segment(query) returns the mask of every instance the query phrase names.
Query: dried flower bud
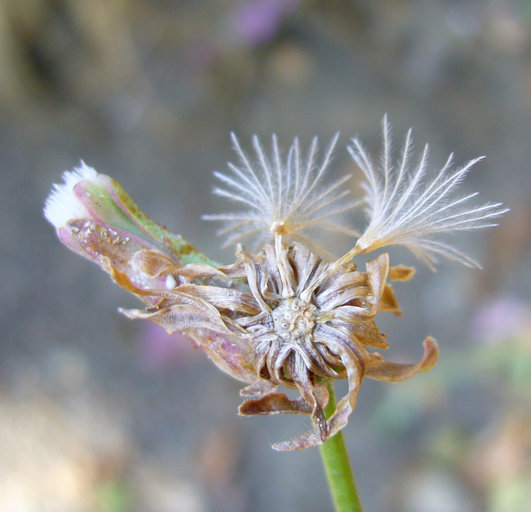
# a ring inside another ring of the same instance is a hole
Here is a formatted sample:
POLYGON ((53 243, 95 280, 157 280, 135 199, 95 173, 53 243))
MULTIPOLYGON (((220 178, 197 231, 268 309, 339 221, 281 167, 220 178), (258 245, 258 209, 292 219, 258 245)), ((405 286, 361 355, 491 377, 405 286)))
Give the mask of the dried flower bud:
POLYGON ((68 248, 99 265, 107 272, 118 271, 127 274, 132 281, 144 289, 172 287, 177 285, 177 278, 171 274, 171 269, 167 269, 166 274, 149 266, 150 255, 155 253, 175 267, 194 263, 214 265, 214 263, 197 251, 180 236, 172 234, 151 220, 141 211, 117 182, 108 176, 99 173, 82 162, 79 167, 62 175, 64 183, 55 185, 45 204, 44 214, 48 221, 54 225, 59 238, 68 248))

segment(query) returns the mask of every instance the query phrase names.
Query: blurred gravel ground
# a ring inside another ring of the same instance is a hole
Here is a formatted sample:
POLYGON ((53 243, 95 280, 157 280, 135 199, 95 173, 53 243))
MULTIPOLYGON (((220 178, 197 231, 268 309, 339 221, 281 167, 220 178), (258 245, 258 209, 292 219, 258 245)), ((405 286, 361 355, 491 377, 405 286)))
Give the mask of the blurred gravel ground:
MULTIPOLYGON (((145 325, 129 323, 115 308, 135 303, 96 269, 60 246, 41 214, 44 198, 62 170, 74 167, 80 159, 117 179, 148 214, 184 236, 209 255, 231 262, 231 250, 219 250, 213 225, 202 222, 199 215, 226 207, 210 194, 212 169, 223 169, 231 156, 228 133, 233 129, 246 142, 254 132, 266 136, 275 131, 287 146, 296 133, 306 142, 314 133, 326 138, 341 129, 343 145, 355 133, 377 149, 382 114, 389 113, 397 142, 411 125, 419 147, 429 140, 435 167, 453 150, 459 163, 481 154, 489 156, 468 177, 463 192, 479 190, 484 198, 503 202, 512 209, 497 229, 461 238, 460 244, 485 264, 481 273, 445 263, 435 275, 401 251, 392 254, 419 270, 412 284, 396 287, 405 317, 384 320, 395 360, 417 356, 422 338, 431 333, 441 342, 441 360, 435 372, 394 388, 366 381, 346 436, 366 512, 432 512, 524 512, 528 504, 530 413, 529 227, 531 94, 530 35, 531 6, 528 1, 338 1, 252 0, 247 2, 79 1, 12 0, 0 3, 0 191, 2 276, 0 366, 0 508, 4 512, 101 512, 329 511, 329 499, 317 451, 281 455, 270 451, 269 444, 303 431, 300 418, 281 417, 246 419, 236 417, 239 385, 217 371, 195 351, 145 325)), ((343 149, 337 152, 335 172, 356 171, 343 149)), ((348 248, 348 240, 337 240, 337 254, 348 248)))

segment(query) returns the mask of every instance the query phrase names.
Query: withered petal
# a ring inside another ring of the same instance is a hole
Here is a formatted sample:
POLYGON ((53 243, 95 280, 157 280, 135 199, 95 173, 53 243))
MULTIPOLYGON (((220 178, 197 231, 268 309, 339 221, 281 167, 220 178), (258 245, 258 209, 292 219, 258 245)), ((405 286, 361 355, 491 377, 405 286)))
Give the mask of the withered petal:
POLYGON ((389 269, 389 257, 388 253, 383 253, 376 258, 367 262, 366 266, 371 290, 372 300, 372 304, 375 314, 379 308, 379 304, 385 288, 389 269))
MULTIPOLYGON (((151 287, 147 284, 142 287, 138 286, 130 277, 127 273, 119 270, 110 259, 106 258, 103 264, 104 267, 114 281, 122 288, 142 298, 147 297, 157 297, 163 299, 169 299, 174 300, 180 297, 176 289, 169 290, 157 287, 151 287)), ((212 306, 209 307, 213 310, 212 306)))
POLYGON ((240 390, 240 396, 262 396, 268 393, 275 391, 278 386, 269 380, 259 379, 251 384, 240 390))
POLYGON ((322 444, 329 438, 329 430, 328 423, 324 414, 323 408, 327 405, 329 398, 328 390, 324 386, 320 385, 314 386, 307 380, 298 384, 297 387, 302 397, 298 400, 303 400, 310 411, 315 428, 313 431, 309 431, 290 440, 276 443, 271 446, 275 451, 290 451, 299 450, 322 444))
POLYGON ((280 451, 290 451, 303 449, 322 444, 328 439, 333 436, 347 425, 349 417, 355 407, 363 375, 363 367, 357 355, 341 343, 337 343, 334 349, 340 356, 347 373, 349 392, 338 403, 334 412, 327 422, 325 418, 320 403, 315 403, 318 401, 314 389, 310 386, 301 383, 297 386, 301 394, 312 407, 312 416, 316 429, 301 435, 291 440, 274 444, 273 449, 280 451))
POLYGON ((257 378, 252 361, 251 347, 248 338, 244 336, 232 335, 221 333, 215 330, 203 329, 195 329, 183 333, 188 337, 192 339, 196 344, 214 363, 217 367, 234 378, 242 382, 251 383, 255 382, 257 378))
POLYGON ((311 383, 307 369, 303 365, 302 361, 298 357, 295 364, 299 366, 298 370, 294 376, 294 381, 301 396, 311 407, 311 416, 316 430, 322 442, 325 442, 328 437, 328 424, 322 407, 316 394, 314 385, 311 383))
POLYGON ((296 288, 295 283, 294 270, 288 258, 288 246, 283 242, 282 237, 275 235, 274 243, 275 245, 276 263, 279 273, 280 279, 279 283, 281 288, 281 294, 283 298, 291 297, 295 294, 296 288))
POLYGON ((147 275, 153 277, 157 277, 164 273, 169 273, 180 267, 172 260, 172 259, 165 254, 155 249, 150 250, 146 249, 135 252, 131 260, 133 264, 142 272, 147 275))
POLYGON ((382 295, 380 301, 379 308, 379 312, 391 312, 398 316, 402 315, 398 302, 393 289, 391 285, 386 284, 382 295))
POLYGON ((246 279, 246 270, 244 259, 241 255, 237 253, 236 256, 237 258, 235 262, 229 265, 217 267, 217 269, 221 272, 226 276, 232 279, 246 279))
POLYGON ((177 304, 167 307, 159 308, 152 310, 126 309, 120 308, 119 311, 129 318, 134 319, 147 319, 156 323, 165 329, 169 334, 186 331, 193 329, 209 329, 224 332, 227 334, 231 334, 230 332, 222 322, 217 322, 193 305, 185 304, 178 305, 177 304))
POLYGON ((333 436, 347 425, 349 416, 355 408, 360 387, 364 376, 362 364, 356 355, 351 351, 340 346, 338 350, 344 365, 347 371, 348 391, 346 395, 340 399, 337 404, 336 409, 328 421, 328 438, 333 436))
MULTIPOLYGON (((58 235, 61 241, 71 249, 94 262, 107 272, 111 274, 110 268, 112 267, 127 276, 129 281, 143 287, 150 288, 164 288, 164 280, 157 276, 145 274, 134 264, 135 254, 150 251, 158 252, 156 248, 149 242, 120 229, 86 219, 69 221, 67 227, 58 229, 58 235)), ((145 301, 152 305, 159 302, 158 298, 154 301, 149 299, 145 301)))
POLYGON ((343 273, 339 272, 333 275, 325 281, 315 298, 315 303, 319 308, 323 308, 328 302, 332 298, 339 293, 359 287, 367 287, 368 282, 366 274, 358 271, 353 271, 351 272, 343 273))
POLYGON ((377 348, 384 349, 389 348, 386 335, 382 333, 374 320, 370 319, 364 321, 355 323, 347 326, 348 332, 351 333, 355 340, 364 345, 377 348))
POLYGON ((422 360, 415 364, 404 364, 389 362, 383 359, 375 356, 372 360, 366 362, 365 376, 386 382, 396 382, 406 380, 418 373, 424 372, 430 370, 436 363, 438 359, 438 345, 433 338, 429 337, 423 341, 424 351, 422 360))
POLYGON ((319 258, 314 252, 309 250, 301 244, 297 244, 297 250, 292 251, 292 258, 294 267, 297 274, 297 294, 301 294, 305 289, 310 287, 311 285, 312 278, 321 273, 317 270, 322 266, 322 264, 319 258))
POLYGON ((215 267, 202 263, 191 263, 184 265, 178 264, 165 254, 158 250, 154 249, 144 249, 135 253, 132 259, 132 263, 147 276, 157 277, 162 274, 182 277, 189 281, 199 279, 220 278, 227 279, 226 275, 215 267))
POLYGON ((262 415, 266 415, 283 413, 290 414, 312 414, 312 407, 302 398, 294 400, 288 398, 284 393, 274 392, 266 394, 259 398, 246 400, 239 406, 238 411, 241 416, 262 415))
POLYGON ((321 310, 328 311, 340 306, 344 305, 355 299, 367 297, 370 289, 366 286, 355 286, 353 287, 343 288, 333 293, 328 293, 325 297, 321 297, 321 293, 317 296, 315 303, 321 310))
POLYGON ((263 271, 262 269, 245 250, 243 247, 239 246, 237 253, 238 257, 241 258, 245 265, 248 286, 252 294, 262 310, 270 313, 271 309, 265 300, 262 294, 263 284, 263 271))
POLYGON ((415 269, 401 264, 399 265, 395 265, 390 267, 389 272, 389 279, 392 281, 409 281, 413 277, 415 273, 415 269))
POLYGON ((178 267, 177 272, 180 275, 190 280, 204 279, 215 278, 227 279, 227 275, 220 269, 210 265, 202 263, 191 263, 178 267))
POLYGON ((317 321, 321 323, 336 321, 345 323, 346 324, 353 324, 362 321, 369 320, 375 316, 376 312, 366 307, 354 306, 339 306, 330 311, 321 312, 317 321))
POLYGON ((271 333, 271 339, 274 339, 278 336, 272 330, 267 328, 264 324, 269 315, 265 312, 261 311, 261 312, 253 316, 243 317, 236 319, 237 323, 243 327, 251 330, 257 339, 261 337, 257 333, 256 329, 260 328, 264 332, 266 331, 271 333))
POLYGON ((205 301, 219 309, 225 310, 229 310, 247 315, 255 315, 259 314, 261 310, 251 293, 233 288, 223 288, 210 285, 202 285, 186 284, 176 288, 176 291, 192 296, 197 297, 205 301))
MULTIPOLYGON (((263 267, 268 278, 272 284, 279 285, 281 281, 280 274, 278 267, 276 252, 272 245, 268 244, 263 249, 263 254, 261 254, 254 256, 254 261, 263 267)), ((276 292, 280 294, 280 289, 278 288, 276 292)))
MULTIPOLYGON (((232 332, 228 327, 229 325, 235 331, 243 332, 241 327, 228 317, 223 317, 217 309, 211 304, 201 298, 190 293, 183 292, 178 289, 168 290, 149 289, 145 290, 134 285, 126 274, 118 271, 109 261, 104 265, 114 281, 123 288, 140 297, 159 297, 163 299, 169 299, 172 305, 160 307, 146 313, 153 314, 152 319, 161 325, 164 321, 164 326, 168 332, 175 332, 183 330, 180 324, 176 314, 179 308, 186 305, 191 307, 195 311, 198 316, 197 321, 202 323, 197 327, 207 327, 219 332, 228 334, 232 332), (154 320, 160 316, 158 315, 167 316, 164 320, 154 320), (207 326, 202 322, 207 322, 207 326)), ((194 285, 187 285, 190 287, 196 286, 194 285)))
POLYGON ((228 330, 222 331, 223 327, 213 324, 212 320, 190 305, 179 305, 152 311, 132 310, 119 310, 131 319, 147 319, 156 323, 166 329, 168 333, 181 332, 187 337, 211 359, 217 367, 237 380, 250 383, 256 381, 256 375, 251 360, 252 355, 249 350, 248 339, 231 334, 228 330))

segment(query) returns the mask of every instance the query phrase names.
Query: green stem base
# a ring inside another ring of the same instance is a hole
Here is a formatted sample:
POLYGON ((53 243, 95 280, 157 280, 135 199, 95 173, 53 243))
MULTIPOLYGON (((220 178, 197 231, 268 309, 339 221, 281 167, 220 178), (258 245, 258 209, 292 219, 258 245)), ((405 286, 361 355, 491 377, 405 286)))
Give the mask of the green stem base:
MULTIPOLYGON (((362 512, 361 504, 359 499, 353 474, 348 457, 342 433, 341 431, 330 439, 320 447, 321 456, 327 477, 329 487, 335 506, 336 512, 362 512)), ((325 410, 326 417, 329 418, 335 409, 336 403, 334 384, 332 380, 326 383, 330 396, 328 404, 325 410)))

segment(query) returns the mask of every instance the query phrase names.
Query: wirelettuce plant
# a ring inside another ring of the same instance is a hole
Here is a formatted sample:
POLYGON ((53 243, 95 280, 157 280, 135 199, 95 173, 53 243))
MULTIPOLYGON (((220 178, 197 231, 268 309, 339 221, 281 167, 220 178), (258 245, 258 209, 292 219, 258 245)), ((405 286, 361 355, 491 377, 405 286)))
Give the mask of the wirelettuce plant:
POLYGON ((372 349, 387 349, 388 342, 374 320, 379 312, 401 313, 390 281, 408 281, 415 271, 403 265, 392 265, 385 251, 366 263, 364 272, 356 267, 355 257, 392 245, 404 245, 433 268, 439 255, 478 268, 478 262, 438 237, 442 234, 495 226, 495 219, 507 211, 498 203, 475 204, 475 194, 457 196, 459 185, 478 158, 454 170, 451 156, 438 173, 428 176, 428 145, 413 163, 411 129, 396 160, 392 157, 390 125, 383 119, 383 148, 379 163, 375 165, 357 138, 347 148, 364 174, 365 197, 357 203, 349 199, 350 191, 345 185, 350 175, 326 186, 325 177, 338 136, 334 138, 319 160, 316 137, 304 156, 296 138, 284 156, 274 135, 270 154, 265 151, 257 137, 253 138, 255 157, 251 161, 233 134, 232 139, 240 163, 229 165, 229 174, 215 173, 221 184, 214 192, 244 208, 240 211, 204 217, 226 223, 220 232, 227 246, 252 236, 256 249, 250 252, 238 243, 235 263, 222 267, 193 248, 187 241, 151 221, 133 202, 117 182, 85 165, 64 173, 64 184, 56 185, 45 203, 44 215, 55 227, 59 238, 67 247, 100 265, 115 282, 141 299, 146 309, 121 310, 129 318, 148 319, 163 326, 170 333, 181 332, 209 356, 219 368, 248 385, 240 393, 247 397, 238 410, 243 415, 286 413, 306 414, 312 417, 314 429, 291 440, 275 443, 274 448, 282 451, 306 448, 324 443, 346 426, 364 376, 388 382, 402 381, 435 366, 439 348, 430 336, 424 340, 424 355, 417 364, 394 364, 372 349), (351 250, 337 260, 318 243, 321 231, 339 232, 356 240, 351 250), (361 232, 348 227, 342 214, 364 202, 368 226, 361 232), (328 415, 323 411, 331 399, 331 379, 348 379, 348 392, 328 415), (292 400, 277 387, 295 388, 301 396, 292 400))

